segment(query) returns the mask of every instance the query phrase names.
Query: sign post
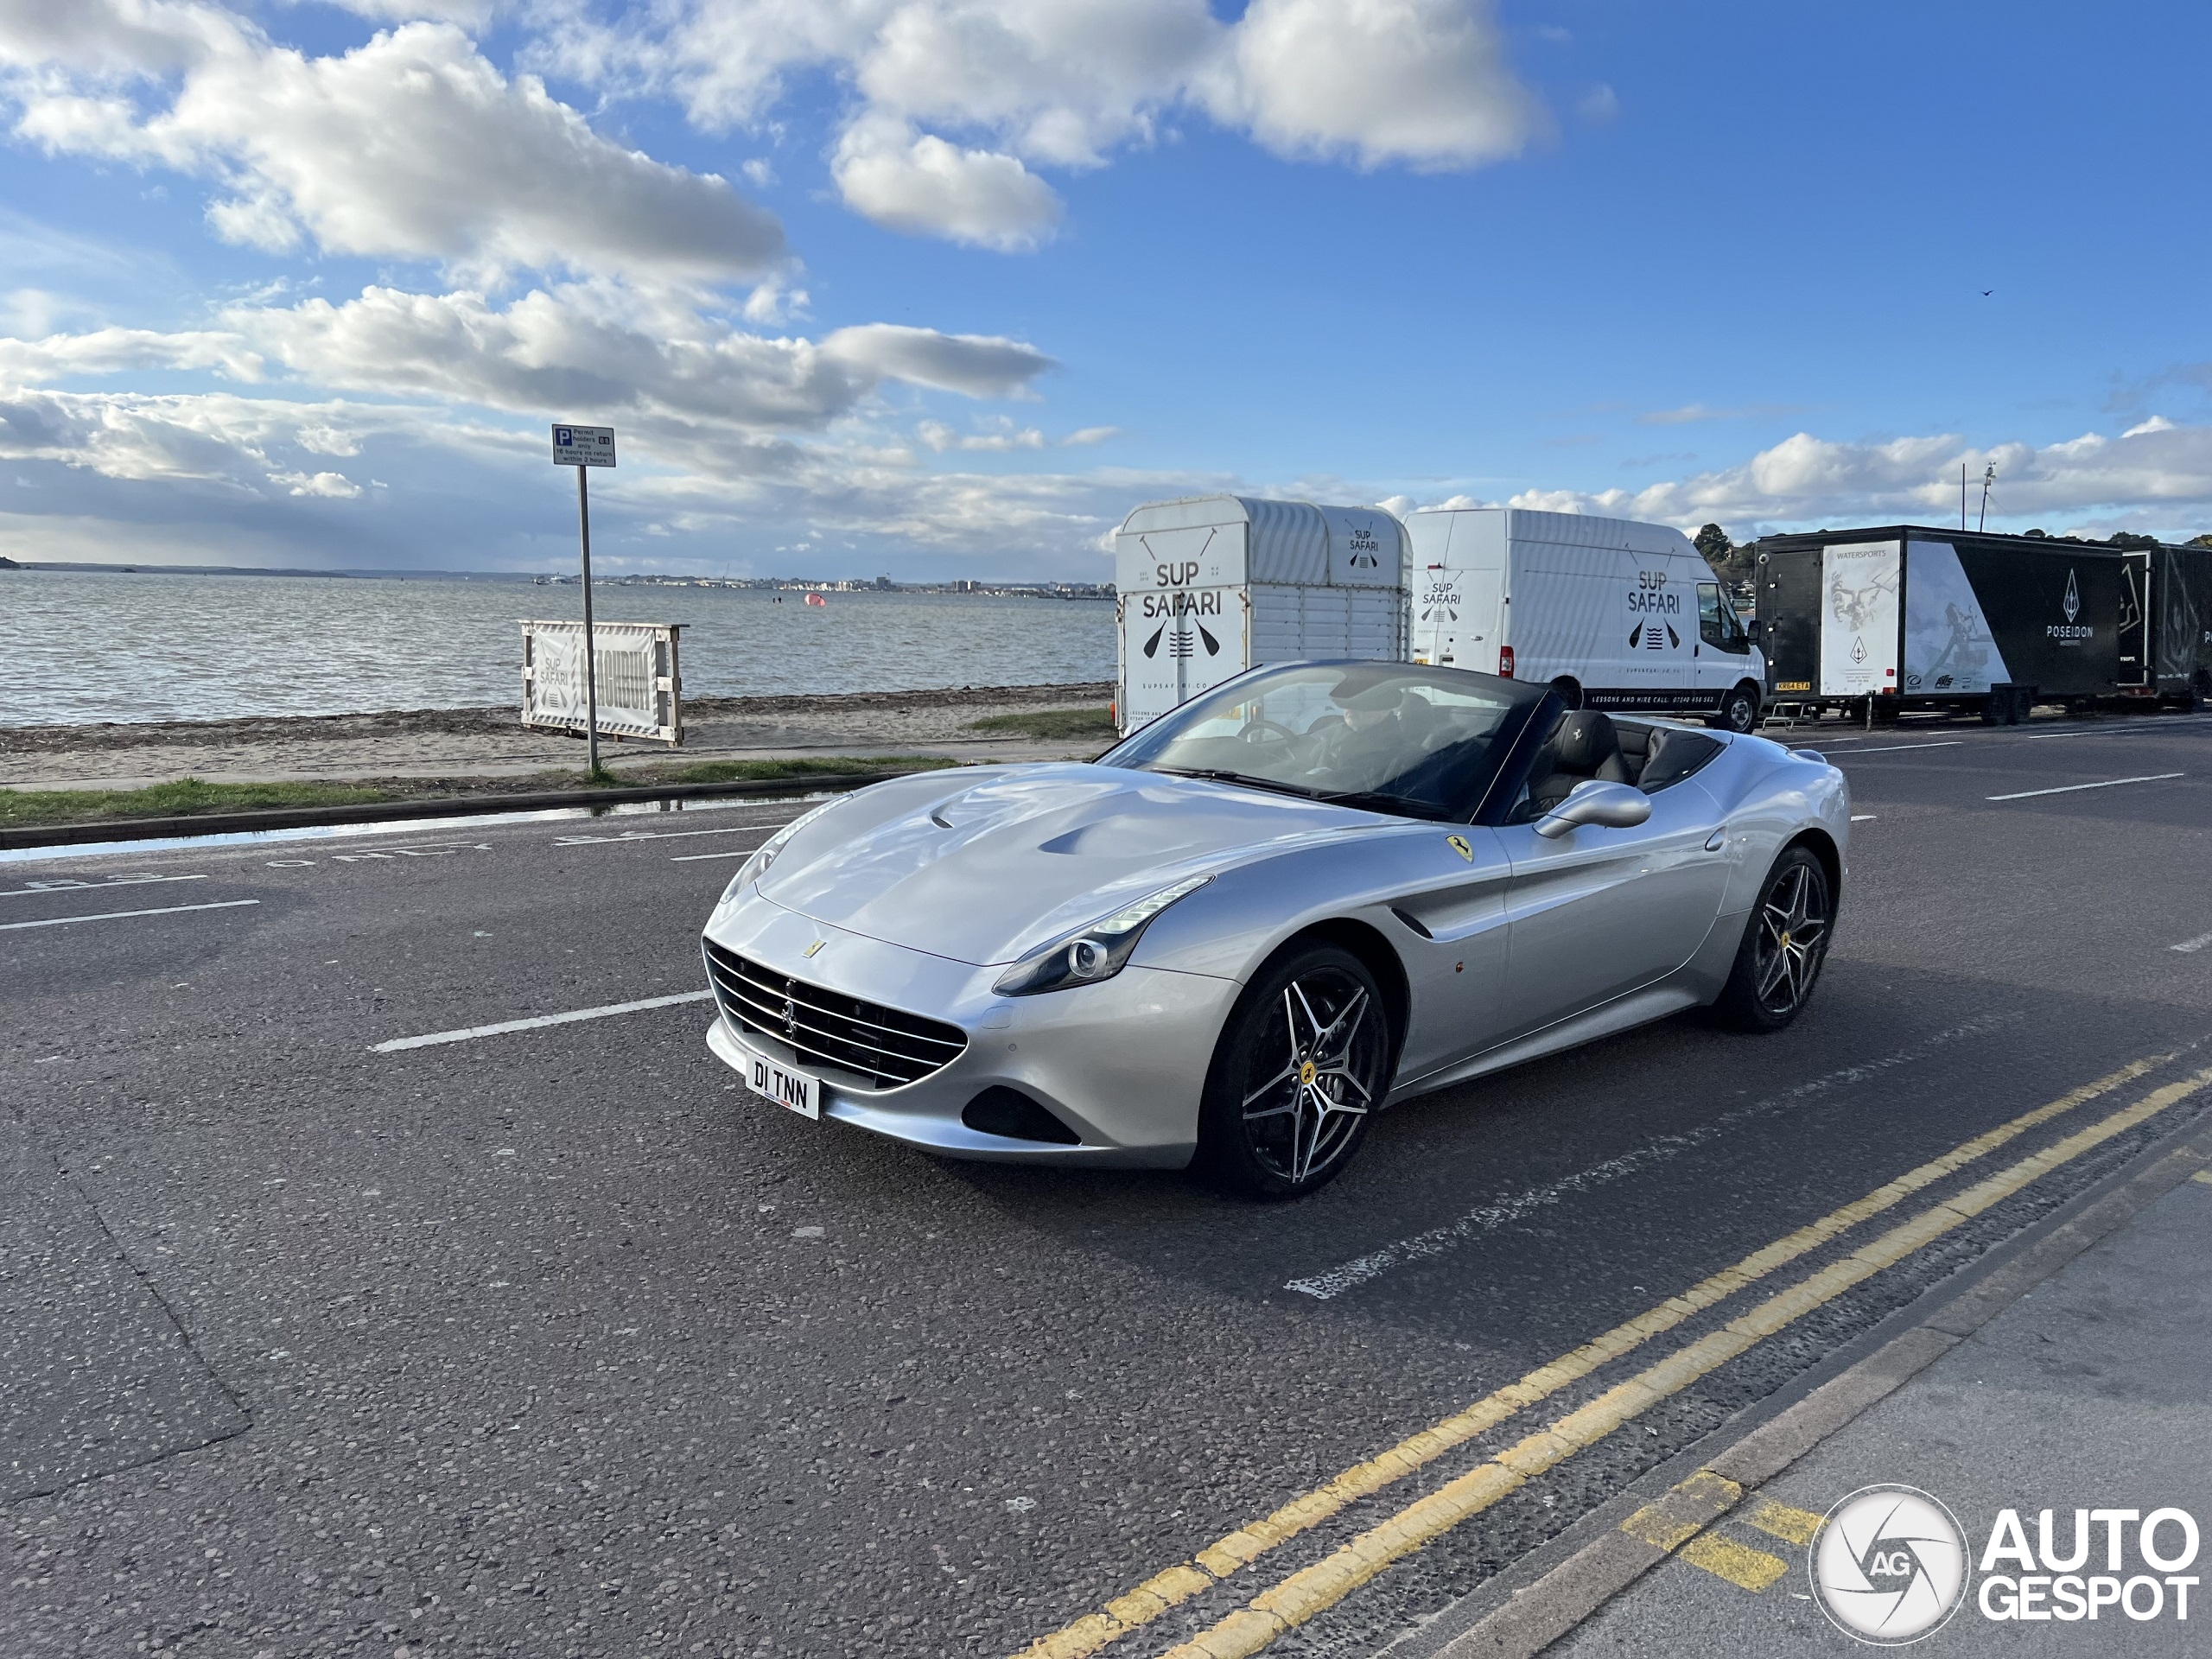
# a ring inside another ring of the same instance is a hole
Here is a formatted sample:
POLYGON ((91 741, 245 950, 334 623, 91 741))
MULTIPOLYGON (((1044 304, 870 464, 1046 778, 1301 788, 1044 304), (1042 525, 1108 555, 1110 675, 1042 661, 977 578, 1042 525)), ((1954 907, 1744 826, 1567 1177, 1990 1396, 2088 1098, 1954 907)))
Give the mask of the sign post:
POLYGON ((594 777, 599 771, 595 638, 594 632, 588 519, 588 468, 616 466, 615 435, 613 428, 556 424, 551 428, 553 463, 576 467, 583 603, 584 656, 587 709, 588 772, 594 777))

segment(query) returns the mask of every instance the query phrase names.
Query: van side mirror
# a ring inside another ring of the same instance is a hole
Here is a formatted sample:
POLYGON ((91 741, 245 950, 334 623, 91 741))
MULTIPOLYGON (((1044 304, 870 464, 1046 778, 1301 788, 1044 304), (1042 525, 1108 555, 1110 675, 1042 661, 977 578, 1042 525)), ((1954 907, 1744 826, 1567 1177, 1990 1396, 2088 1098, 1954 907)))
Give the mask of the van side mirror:
POLYGON ((1534 824, 1535 834, 1548 839, 1558 839, 1580 824, 1609 828, 1630 828, 1643 824, 1651 817, 1651 799, 1634 786, 1618 782, 1588 780, 1577 785, 1565 799, 1534 824))

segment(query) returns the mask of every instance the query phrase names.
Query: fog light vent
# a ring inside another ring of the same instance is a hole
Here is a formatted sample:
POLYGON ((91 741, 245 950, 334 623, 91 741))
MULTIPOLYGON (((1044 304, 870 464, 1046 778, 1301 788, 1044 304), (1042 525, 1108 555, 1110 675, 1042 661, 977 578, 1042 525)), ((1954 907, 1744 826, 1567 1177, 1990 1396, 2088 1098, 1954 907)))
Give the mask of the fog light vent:
POLYGON ((969 1103, 962 1113, 962 1122, 971 1129, 1003 1137, 1065 1145, 1080 1144, 1080 1137, 1033 1098, 1015 1089, 998 1084, 982 1091, 969 1103))

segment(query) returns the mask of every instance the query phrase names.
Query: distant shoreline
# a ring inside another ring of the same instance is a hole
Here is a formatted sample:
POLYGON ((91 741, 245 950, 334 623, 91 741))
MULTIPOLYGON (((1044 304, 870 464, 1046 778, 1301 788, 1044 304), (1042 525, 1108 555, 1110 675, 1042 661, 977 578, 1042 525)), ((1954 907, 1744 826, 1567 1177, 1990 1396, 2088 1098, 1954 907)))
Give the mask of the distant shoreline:
MULTIPOLYGON (((669 588, 739 592, 935 594, 969 597, 1049 598, 1096 602, 1115 598, 1112 584, 1066 582, 1009 582, 968 579, 921 582, 798 576, 713 577, 653 572, 594 575, 594 588, 669 588)), ((81 573, 323 579, 346 581, 445 581, 511 584, 536 587, 581 587, 581 576, 568 572, 521 571, 482 572, 435 569, 309 569, 130 563, 115 562, 0 560, 0 570, 81 573)))

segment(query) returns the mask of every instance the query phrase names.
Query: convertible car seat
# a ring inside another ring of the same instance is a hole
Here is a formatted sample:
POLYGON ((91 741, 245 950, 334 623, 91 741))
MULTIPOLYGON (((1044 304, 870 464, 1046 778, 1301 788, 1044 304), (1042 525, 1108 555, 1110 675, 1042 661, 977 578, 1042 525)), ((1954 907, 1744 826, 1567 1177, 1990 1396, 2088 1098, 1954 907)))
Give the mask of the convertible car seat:
POLYGON ((1661 728, 1652 732, 1646 760, 1637 780, 1646 793, 1653 792, 1690 775, 1721 750, 1723 745, 1714 738, 1678 728, 1661 728))
POLYGON ((1565 712, 1535 760, 1529 784, 1529 816, 1539 816, 1562 802, 1578 784, 1593 779, 1633 784, 1636 775, 1622 753, 1618 736, 1611 718, 1600 710, 1582 709, 1565 712))

